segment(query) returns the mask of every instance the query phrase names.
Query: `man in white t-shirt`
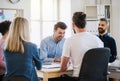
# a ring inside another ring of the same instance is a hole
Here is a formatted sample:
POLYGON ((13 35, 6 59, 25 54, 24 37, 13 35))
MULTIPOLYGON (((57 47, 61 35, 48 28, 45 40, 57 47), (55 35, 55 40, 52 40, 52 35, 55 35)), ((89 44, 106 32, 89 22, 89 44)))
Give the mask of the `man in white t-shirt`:
POLYGON ((85 27, 86 25, 86 14, 82 12, 75 12, 72 19, 73 23, 72 22, 72 27, 74 31, 75 34, 71 37, 66 40, 63 47, 61 66, 61 71, 65 71, 67 68, 67 66, 70 60, 71 59, 73 66, 73 77, 78 77, 79 75, 80 70, 83 57, 86 51, 88 51, 90 49, 99 47, 103 47, 103 43, 98 37, 87 32, 86 31, 85 27))

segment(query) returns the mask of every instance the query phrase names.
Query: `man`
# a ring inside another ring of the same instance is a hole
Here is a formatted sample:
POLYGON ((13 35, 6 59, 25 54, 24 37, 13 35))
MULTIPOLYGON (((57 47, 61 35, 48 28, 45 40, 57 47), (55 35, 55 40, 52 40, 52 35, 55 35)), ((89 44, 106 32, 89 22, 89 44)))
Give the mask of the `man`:
POLYGON ((63 49, 61 61, 61 71, 65 71, 66 70, 69 63, 70 58, 73 65, 73 75, 71 75, 75 78, 77 78, 79 75, 80 70, 83 57, 86 51, 88 51, 90 49, 99 47, 103 47, 103 44, 101 40, 97 37, 85 31, 87 30, 85 29, 86 23, 86 14, 83 12, 75 12, 72 19, 73 23, 72 22, 72 27, 75 33, 76 34, 66 40, 64 44, 63 49))
POLYGON ((98 37, 103 41, 104 45, 104 47, 106 47, 110 48, 111 52, 111 55, 109 61, 110 63, 115 61, 117 54, 116 43, 113 37, 109 36, 107 32, 107 31, 109 27, 107 19, 103 18, 102 17, 99 21, 98 30, 99 34, 98 37))
POLYGON ((63 44, 65 40, 64 36, 65 34, 65 30, 67 27, 65 23, 63 22, 58 22, 54 25, 54 29, 53 34, 54 35, 47 37, 41 41, 40 50, 40 56, 43 61, 43 63, 56 62, 60 62, 61 61, 61 57, 60 59, 62 52, 63 44))

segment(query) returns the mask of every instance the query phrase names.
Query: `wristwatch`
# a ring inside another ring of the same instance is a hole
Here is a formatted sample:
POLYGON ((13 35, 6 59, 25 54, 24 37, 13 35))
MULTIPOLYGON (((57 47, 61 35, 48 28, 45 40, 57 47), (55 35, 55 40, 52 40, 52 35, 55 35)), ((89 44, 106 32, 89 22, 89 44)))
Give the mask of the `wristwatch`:
POLYGON ((12 3, 15 4, 19 2, 21 0, 8 0, 12 3))

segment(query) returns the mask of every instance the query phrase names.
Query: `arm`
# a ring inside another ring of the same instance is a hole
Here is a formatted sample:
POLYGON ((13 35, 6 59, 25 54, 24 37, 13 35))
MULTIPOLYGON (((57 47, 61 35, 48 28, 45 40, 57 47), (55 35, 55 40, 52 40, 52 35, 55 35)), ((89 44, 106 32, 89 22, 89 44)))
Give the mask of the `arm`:
POLYGON ((0 47, 0 67, 5 68, 5 64, 3 56, 2 49, 0 47))
POLYGON ((53 62, 54 60, 54 58, 48 58, 48 52, 47 48, 48 50, 48 46, 46 42, 47 41, 42 40, 41 42, 40 49, 40 60, 41 58, 43 62, 53 62))
POLYGON ((67 65, 69 61, 69 57, 67 57, 63 56, 61 59, 61 66, 60 70, 63 71, 65 71, 67 69, 67 65))
POLYGON ((111 42, 111 48, 110 46, 111 54, 109 62, 113 62, 116 58, 117 54, 117 49, 115 40, 113 39, 111 42))
POLYGON ((5 63, 3 59, 0 59, 0 67, 6 68, 5 67, 5 63))
POLYGON ((117 52, 116 43, 114 39, 112 43, 112 47, 111 51, 112 55, 117 56, 117 52))
POLYGON ((5 68, 5 63, 1 58, 0 61, 0 68, 5 68))
POLYGON ((32 50, 33 50, 33 58, 35 65, 39 71, 42 67, 42 64, 40 59, 38 50, 36 45, 35 45, 32 50))
POLYGON ((60 70, 63 71, 64 71, 68 68, 67 67, 70 57, 70 45, 69 41, 66 40, 63 46, 63 48, 61 60, 61 66, 60 70))

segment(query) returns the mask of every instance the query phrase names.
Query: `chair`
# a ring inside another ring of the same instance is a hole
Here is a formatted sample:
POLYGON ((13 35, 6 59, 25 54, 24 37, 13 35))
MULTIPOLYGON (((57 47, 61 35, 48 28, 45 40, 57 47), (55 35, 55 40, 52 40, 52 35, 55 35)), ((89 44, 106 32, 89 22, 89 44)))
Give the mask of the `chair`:
POLYGON ((83 58, 83 59, 80 72, 79 77, 79 81, 107 81, 107 77, 108 65, 110 54, 110 49, 108 48, 93 48, 95 49, 91 49, 86 52, 83 58))
POLYGON ((9 77, 5 77, 4 76, 3 81, 31 81, 29 79, 23 76, 10 76, 9 77))

